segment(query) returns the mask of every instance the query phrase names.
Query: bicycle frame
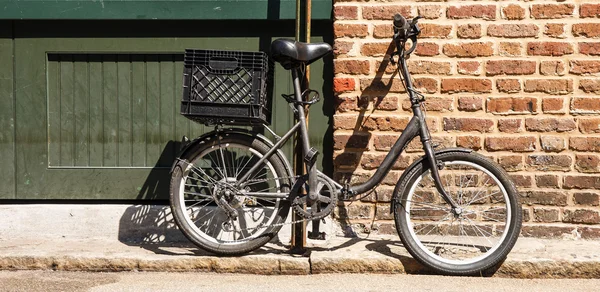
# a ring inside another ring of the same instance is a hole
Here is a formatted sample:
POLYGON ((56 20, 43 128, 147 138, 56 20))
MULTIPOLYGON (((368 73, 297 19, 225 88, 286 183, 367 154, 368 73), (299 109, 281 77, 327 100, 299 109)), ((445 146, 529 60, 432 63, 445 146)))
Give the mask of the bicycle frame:
MULTIPOLYGON (((424 151, 430 167, 435 186, 444 199, 452 208, 456 212, 460 212, 458 206, 444 189, 439 175, 437 162, 431 141, 431 136, 426 124, 425 114, 421 108, 422 99, 415 93, 405 59, 401 57, 399 61, 399 70, 403 76, 411 104, 413 116, 400 136, 390 150, 372 177, 362 184, 347 188, 331 180, 338 190, 338 194, 353 197, 368 192, 380 183, 390 171, 393 165, 406 147, 416 136, 420 136, 424 151)), ((269 158, 296 133, 300 131, 303 155, 306 155, 311 148, 309 143, 308 134, 299 78, 298 68, 291 68, 296 104, 297 123, 285 134, 279 140, 264 156, 260 158, 252 168, 235 183, 242 186, 259 168, 262 163, 269 158)), ((316 163, 306 163, 309 176, 309 197, 313 200, 316 196, 317 174, 316 163)), ((272 193, 246 193, 252 196, 274 198, 286 198, 288 194, 272 193)))

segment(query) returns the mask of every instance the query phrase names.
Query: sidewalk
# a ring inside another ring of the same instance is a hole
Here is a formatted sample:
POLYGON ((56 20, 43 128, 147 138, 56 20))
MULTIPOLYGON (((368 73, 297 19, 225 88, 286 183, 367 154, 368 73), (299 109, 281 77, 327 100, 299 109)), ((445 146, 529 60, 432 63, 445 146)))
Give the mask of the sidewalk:
MULTIPOLYGON (((289 242, 289 236, 283 228, 278 238, 257 251, 241 257, 216 257, 197 248, 185 240, 169 221, 168 208, 159 206, 108 206, 74 205, 64 206, 26 205, 22 206, 1 206, 0 211, 0 263, 0 270, 38 269, 74 271, 192 271, 228 273, 277 274, 369 273, 428 273, 408 253, 402 246, 397 236, 370 236, 362 235, 352 238, 343 237, 330 232, 325 241, 310 241, 305 255, 290 255, 284 243, 289 242)), ((494 276, 499 277, 530 278, 600 278, 600 241, 572 240, 547 240, 522 237, 494 276)))
MULTIPOLYGON (((290 255, 282 244, 270 243, 260 250, 249 255, 238 257, 215 257, 185 243, 178 243, 170 245, 138 244, 125 244, 118 241, 100 240, 59 240, 47 241, 42 239, 26 241, 0 241, 0 270, 40 269, 74 271, 193 271, 229 273, 277 274, 367 273, 427 273, 404 249, 397 238, 387 237, 371 238, 349 238, 335 237, 328 240, 327 246, 309 248, 307 253, 303 256, 290 255)), ((600 241, 570 241, 521 238, 507 259, 494 276, 501 277, 528 278, 600 278, 600 241)))

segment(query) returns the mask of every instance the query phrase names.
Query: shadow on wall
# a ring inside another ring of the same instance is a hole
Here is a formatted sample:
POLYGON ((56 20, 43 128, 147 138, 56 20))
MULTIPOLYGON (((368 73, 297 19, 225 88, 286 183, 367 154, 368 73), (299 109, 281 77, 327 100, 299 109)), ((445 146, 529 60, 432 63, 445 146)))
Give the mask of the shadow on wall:
MULTIPOLYGON (((389 45, 385 55, 376 71, 376 75, 368 86, 363 88, 361 83, 361 95, 355 100, 350 101, 360 110, 355 124, 352 129, 352 133, 349 138, 343 146, 343 152, 337 155, 333 162, 334 166, 338 169, 335 178, 338 182, 343 183, 349 182, 352 184, 358 184, 366 181, 371 176, 357 176, 353 175, 356 170, 361 163, 364 151, 367 148, 372 135, 364 125, 369 121, 370 116, 384 101, 385 95, 392 89, 394 77, 396 78, 397 71, 390 72, 388 69, 391 54, 395 51, 395 44, 392 40, 389 45), (367 112, 368 104, 373 100, 373 109, 371 113, 367 112), (390 77, 383 78, 384 73, 393 73, 390 77), (342 165, 344 168, 339 170, 342 165)), ((351 203, 347 204, 339 201, 336 219, 340 225, 346 237, 352 237, 356 236, 355 231, 370 233, 373 228, 373 222, 368 226, 363 223, 355 224, 351 223, 348 207, 351 203)), ((370 201, 377 201, 377 194, 376 189, 371 191, 366 195, 366 199, 370 201)), ((338 107, 343 103, 349 101, 337 99, 338 107)), ((374 161, 375 164, 379 162, 374 161)))
POLYGON ((181 142, 169 141, 163 149, 159 158, 155 165, 152 169, 137 196, 137 201, 145 201, 150 204, 135 205, 126 209, 120 220, 119 229, 119 241, 128 245, 139 246, 160 253, 159 248, 177 243, 180 247, 182 243, 189 243, 185 237, 177 228, 175 221, 171 215, 171 211, 165 199, 168 200, 171 176, 170 173, 170 167, 174 160, 174 153, 177 153, 181 146, 181 142))

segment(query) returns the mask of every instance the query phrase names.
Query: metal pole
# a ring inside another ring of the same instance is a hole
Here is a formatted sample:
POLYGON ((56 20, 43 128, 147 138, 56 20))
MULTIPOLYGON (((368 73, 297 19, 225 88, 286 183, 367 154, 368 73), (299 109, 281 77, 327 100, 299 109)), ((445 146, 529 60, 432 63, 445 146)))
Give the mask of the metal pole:
MULTIPOLYGON (((302 254, 305 252, 306 240, 306 225, 304 221, 292 225, 291 250, 292 253, 302 254)), ((297 175, 302 175, 306 171, 300 166, 304 164, 303 163, 300 139, 296 135, 295 144, 294 167, 297 175)), ((296 0, 296 19, 295 36, 295 40, 299 42, 301 41, 302 22, 301 19, 301 0, 296 0)), ((292 210, 292 220, 296 221, 303 219, 298 216, 292 210)))

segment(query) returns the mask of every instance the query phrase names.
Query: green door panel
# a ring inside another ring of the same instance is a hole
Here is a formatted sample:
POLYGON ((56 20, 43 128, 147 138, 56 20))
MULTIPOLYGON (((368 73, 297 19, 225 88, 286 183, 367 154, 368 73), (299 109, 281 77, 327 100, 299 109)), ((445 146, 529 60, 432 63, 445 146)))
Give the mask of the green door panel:
MULTIPOLYGON (((267 48, 274 35, 291 35, 290 23, 279 26, 263 22, 253 29, 243 28, 238 36, 214 37, 214 30, 207 37, 200 34, 193 36, 191 22, 148 22, 143 25, 124 22, 79 22, 71 23, 37 22, 35 26, 30 22, 16 22, 14 43, 16 103, 15 109, 17 146, 16 158, 16 195, 17 199, 168 199, 169 169, 180 146, 181 136, 193 138, 213 129, 192 122, 179 114, 179 107, 182 91, 182 53, 185 48, 198 48, 255 51, 267 48), (153 28, 180 32, 187 37, 147 36, 153 28), (86 37, 81 27, 86 26, 92 35, 99 34, 101 24, 108 31, 101 37, 86 37), (273 31, 259 29, 273 26, 273 31)), ((274 112, 272 127, 280 136, 291 127, 293 117, 288 105, 279 95, 293 92, 288 71, 277 65, 273 86, 274 112)), ((327 123, 319 104, 311 115, 311 140, 320 149, 323 138, 312 136, 322 134, 327 123)), ((312 67, 312 87, 320 90, 330 85, 323 81, 323 63, 312 67)), ((291 157, 291 145, 286 145, 286 154, 291 157)))
MULTIPOLYGON (((242 19, 295 19, 296 0, 162 0, 110 0, 90 1, 62 0, 16 0, 14 1, 4 1, 0 10, 0 19, 134 19, 138 20, 143 19, 229 19, 233 20, 242 19)), ((312 19, 330 19, 332 8, 332 0, 312 0, 312 19)))
POLYGON ((14 126, 15 125, 14 116, 13 57, 12 23, 7 21, 0 21, 0 65, 0 96, 0 191, 0 199, 10 199, 15 198, 15 177, 14 126))

